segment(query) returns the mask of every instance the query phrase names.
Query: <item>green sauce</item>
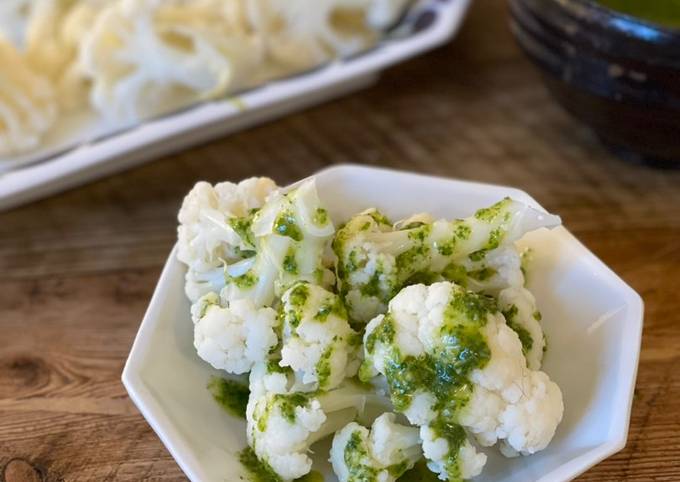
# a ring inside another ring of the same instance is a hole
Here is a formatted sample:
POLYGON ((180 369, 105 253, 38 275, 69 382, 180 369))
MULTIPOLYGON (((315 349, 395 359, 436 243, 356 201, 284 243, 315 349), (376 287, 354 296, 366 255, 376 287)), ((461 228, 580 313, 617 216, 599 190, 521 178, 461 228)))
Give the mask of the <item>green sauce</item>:
POLYGON ((441 274, 444 279, 455 283, 463 287, 467 287, 467 271, 465 267, 454 263, 451 263, 445 267, 441 274))
POLYGON ((380 278, 382 274, 382 267, 379 263, 378 267, 371 277, 368 282, 365 283, 360 286, 360 291, 362 295, 370 297, 378 297, 381 295, 380 282, 380 278))
POLYGON ((326 210, 322 208, 317 208, 313 217, 313 222, 319 226, 323 226, 327 224, 328 222, 328 214, 326 210))
POLYGON ((470 254, 469 257, 471 261, 480 261, 485 258, 487 252, 497 248, 501 245, 500 244, 505 236, 505 231, 502 227, 498 227, 491 231, 489 235, 489 238, 483 248, 470 254))
POLYGON ((485 267, 478 270, 468 272, 467 275, 471 278, 480 282, 485 281, 493 277, 497 272, 494 268, 485 267))
POLYGON ((646 21, 667 27, 676 28, 680 28, 680 0, 596 0, 596 2, 606 7, 621 13, 636 17, 646 21))
POLYGON ((327 299, 322 305, 314 316, 314 319, 320 322, 325 322, 331 313, 341 318, 347 318, 347 313, 346 309, 342 300, 339 296, 335 295, 330 295, 327 299))
POLYGON ((245 289, 252 288, 258 281, 258 277, 250 272, 248 272, 240 276, 230 278, 230 281, 234 283, 238 287, 241 289, 245 289))
POLYGON ((442 275, 429 271, 421 271, 408 278, 404 285, 404 286, 408 286, 416 284, 421 284, 430 285, 443 279, 442 275))
POLYGON ((298 275, 298 265, 296 257, 296 251, 294 247, 290 247, 285 256, 283 262, 283 270, 292 275, 298 275))
POLYGON ((314 393, 309 393, 296 392, 288 394, 273 394, 268 401, 265 412, 257 420, 257 429, 261 432, 266 432, 269 417, 274 409, 278 407, 282 417, 291 424, 295 424, 296 418, 295 408, 300 407, 306 407, 314 393))
POLYGON ((236 232, 243 242, 251 246, 255 246, 254 236, 252 232, 252 225, 254 216, 256 211, 245 217, 237 218, 233 218, 228 221, 228 223, 232 228, 236 232))
POLYGON ((378 469, 364 463, 369 458, 366 443, 361 431, 357 430, 352 433, 348 441, 344 451, 344 460, 349 472, 348 482, 364 482, 373 481, 377 479, 378 469))
MULTIPOLYGON (((247 447, 239 453, 239 461, 248 473, 251 482, 282 482, 281 477, 265 462, 258 459, 255 453, 250 447, 247 447)), ((295 480, 295 482, 324 482, 324 478, 322 474, 316 471, 311 472, 295 480)))
MULTIPOLYGON (((431 393, 435 399, 434 407, 437 417, 430 425, 436 435, 447 440, 450 449, 446 459, 446 468, 451 480, 457 480, 459 469, 459 451, 466 438, 464 429, 457 424, 458 413, 469 401, 472 391, 472 385, 468 378, 469 373, 476 368, 484 368, 492 355, 481 330, 487 322, 488 315, 498 311, 494 298, 467 291, 459 286, 454 286, 449 303, 444 312, 444 322, 440 332, 442 342, 428 353, 416 357, 403 355, 394 343, 396 333, 392 316, 388 313, 372 333, 367 337, 365 348, 369 354, 374 352, 378 343, 388 352, 385 358, 385 372, 391 399, 396 411, 403 412, 411 405, 414 396, 423 391, 431 393)), ((366 379, 371 370, 363 365, 359 377, 366 379)))
POLYGON ((378 225, 388 226, 392 227, 392 222, 383 214, 379 211, 377 210, 373 210, 367 213, 378 225))
POLYGON ((425 461, 421 460, 411 469, 407 471, 397 479, 400 482, 441 482, 438 478, 436 474, 432 472, 428 469, 425 461))
POLYGON ((533 338, 527 329, 515 320, 518 313, 518 308, 513 304, 509 309, 503 312, 504 318, 505 316, 507 326, 513 330, 518 336, 522 344, 522 350, 524 355, 526 356, 533 346, 533 338))
POLYGON ((254 451, 249 447, 247 447, 239 453, 239 460, 248 473, 252 482, 282 482, 282 480, 267 463, 258 459, 254 451))
POLYGON ((445 466, 449 481, 453 481, 462 480, 459 473, 461 473, 458 456, 460 448, 467 438, 465 430, 459 425, 446 420, 439 416, 431 425, 431 427, 437 436, 446 439, 449 445, 449 452, 446 457, 445 466))
POLYGON ((454 228, 454 233, 457 238, 464 241, 469 239, 472 231, 470 227, 463 221, 458 221, 458 225, 454 228))
POLYGON ((289 323, 292 328, 296 328, 302 320, 304 308, 307 302, 309 295, 309 285, 305 282, 298 282, 290 292, 289 295, 287 304, 289 308, 284 314, 285 321, 289 323))
POLYGON ((474 214, 475 218, 481 221, 488 223, 492 223, 498 220, 499 216, 505 212, 505 208, 511 203, 511 199, 507 197, 506 198, 489 207, 480 209, 474 214))
POLYGON ((218 377, 212 377, 209 382, 208 389, 217 403, 225 410, 233 416, 245 419, 246 415, 246 406, 248 402, 249 392, 248 386, 244 383, 239 382, 218 377))
POLYGON ((334 344, 330 344, 322 354, 320 358, 315 367, 317 373, 317 377, 319 385, 319 389, 323 390, 327 388, 327 385, 331 374, 331 370, 330 359, 332 355, 334 347, 334 344))
POLYGON ((268 374, 275 373, 287 374, 291 372, 291 369, 288 367, 281 367, 278 360, 269 359, 271 360, 267 360, 267 366, 266 370, 268 374))
POLYGON ((439 243, 435 242, 436 248, 440 255, 445 256, 451 256, 453 253, 457 238, 455 236, 445 242, 439 243))
POLYGON ((287 236, 296 241, 301 241, 303 238, 302 230, 297 226, 296 219, 293 213, 289 211, 284 211, 279 214, 274 223, 274 229, 276 233, 282 236, 287 236))

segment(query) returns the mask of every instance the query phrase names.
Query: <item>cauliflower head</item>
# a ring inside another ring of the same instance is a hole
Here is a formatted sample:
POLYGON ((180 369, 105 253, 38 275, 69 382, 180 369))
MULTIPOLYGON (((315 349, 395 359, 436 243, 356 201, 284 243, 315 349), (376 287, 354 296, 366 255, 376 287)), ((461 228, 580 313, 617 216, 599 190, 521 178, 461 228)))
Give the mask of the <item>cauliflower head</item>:
POLYGON ((247 2, 250 23, 265 41, 266 58, 271 59, 281 73, 313 67, 337 57, 354 54, 371 46, 378 40, 379 31, 390 26, 401 16, 408 1, 404 0, 316 0, 312 6, 308 0, 252 0, 247 2))
POLYGON ((114 0, 34 0, 30 7, 25 33, 25 45, 26 59, 34 70, 49 78, 58 94, 59 107, 62 112, 69 112, 87 105, 88 82, 77 61, 78 53, 82 40, 92 27, 101 9, 114 2, 114 0))
POLYGON ((29 151, 39 146, 42 139, 55 123, 57 118, 57 106, 54 92, 47 78, 34 71, 15 47, 0 37, 0 100, 0 157, 9 156, 29 151))
POLYGON ((25 32, 26 26, 29 21, 32 4, 35 0, 3 0, 0 4, 0 36, 13 45, 18 48, 23 48, 24 44, 25 32))
POLYGON ((395 415, 391 413, 384 413, 374 420, 370 431, 356 422, 350 423, 335 434, 330 453, 330 459, 334 471, 340 482, 393 482, 416 463, 422 455, 418 428, 401 425, 395 422, 395 415))
POLYGON ((260 461, 267 466, 286 482, 303 476, 311 470, 312 461, 308 454, 312 444, 332 434, 353 420, 356 415, 362 411, 368 395, 363 391, 351 385, 342 386, 327 392, 298 392, 290 390, 290 370, 277 374, 271 365, 267 368, 257 367, 250 374, 251 393, 246 411, 248 442, 260 461), (276 391, 267 391, 266 387, 274 387, 276 391))
POLYGON ((406 287, 390 301, 388 313, 377 317, 368 324, 364 338, 365 359, 360 371, 361 379, 368 379, 378 374, 385 375, 395 409, 405 415, 412 424, 420 425, 425 457, 429 459, 428 466, 444 479, 459 480, 481 471, 484 456, 476 454, 474 448, 467 440, 466 432, 472 433, 481 445, 490 446, 501 440, 508 449, 503 451, 528 454, 542 449, 549 443, 562 417, 563 407, 560 389, 543 373, 530 370, 527 366, 519 336, 508 327, 493 298, 467 290, 451 282, 440 282, 427 286, 420 284, 406 287))
POLYGON ((80 50, 79 61, 80 68, 93 83, 90 103, 106 118, 120 124, 133 124, 142 119, 172 111, 198 101, 215 97, 246 84, 262 56, 260 39, 252 33, 245 17, 245 2, 222 2, 218 0, 199 0, 191 3, 174 0, 120 0, 111 4, 98 15, 80 50))
POLYGON ((318 196, 314 179, 301 183, 297 188, 285 193, 276 190, 268 198, 263 208, 254 215, 251 227, 255 244, 255 255, 239 264, 237 272, 228 273, 226 286, 221 291, 222 299, 226 302, 236 299, 250 298, 259 306, 270 306, 294 283, 299 280, 304 280, 329 289, 334 283, 334 275, 328 267, 332 263, 324 258, 335 229, 326 211, 322 206, 318 196))
POLYGON ((347 320, 347 313, 340 297, 319 286, 300 281, 296 283, 283 294, 281 307, 282 329, 281 365, 289 367, 294 370, 301 384, 310 386, 314 389, 329 390, 341 384, 346 377, 354 376, 358 368, 356 353, 361 341, 359 335, 352 330, 347 320))
POLYGON ((505 260, 497 250, 509 246, 527 232, 542 227, 551 227, 560 224, 559 218, 542 212, 514 200, 507 198, 489 207, 478 210, 473 216, 460 220, 449 221, 443 220, 431 221, 426 217, 392 225, 387 218, 376 210, 366 211, 352 218, 336 235, 333 245, 337 258, 338 283, 352 319, 364 323, 386 310, 388 302, 406 285, 424 281, 428 283, 443 279, 454 281, 469 280, 486 281, 479 289, 489 285, 488 280, 498 271, 501 284, 523 282, 513 271, 512 263, 516 261, 519 270, 519 258, 505 260), (498 266, 497 270, 488 266, 489 262, 498 266))
POLYGON ((197 301, 192 307, 192 316, 195 320, 194 329, 194 345, 199 356, 214 367, 235 374, 241 374, 250 371, 255 363, 265 360, 270 352, 278 343, 277 328, 278 324, 276 311, 269 307, 258 308, 249 300, 235 300, 226 307, 220 306, 218 294, 208 293, 197 301))
POLYGON ((186 294, 193 303, 205 293, 220 291, 226 283, 225 268, 238 269, 238 262, 253 256, 255 249, 255 243, 251 228, 253 214, 264 205, 266 198, 278 187, 270 178, 249 178, 237 184, 229 182, 219 183, 213 186, 206 182, 198 182, 185 198, 178 216, 178 259, 189 267, 186 277, 186 294))

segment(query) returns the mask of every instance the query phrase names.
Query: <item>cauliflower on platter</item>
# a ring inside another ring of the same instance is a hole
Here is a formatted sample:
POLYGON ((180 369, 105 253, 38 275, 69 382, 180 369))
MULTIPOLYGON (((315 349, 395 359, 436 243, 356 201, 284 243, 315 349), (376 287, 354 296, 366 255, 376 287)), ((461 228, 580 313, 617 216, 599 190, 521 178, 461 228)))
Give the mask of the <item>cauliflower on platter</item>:
POLYGON ((53 87, 58 93, 59 106, 62 113, 82 109, 87 103, 88 82, 78 64, 78 53, 81 43, 91 28, 101 10, 114 0, 33 0, 25 30, 25 49, 26 59, 33 69, 49 79, 53 87))
POLYGON ((0 37, 0 100, 0 157, 26 152, 37 147, 45 135, 57 120, 57 106, 54 92, 47 78, 34 71, 15 47, 0 37))
POLYGON ((519 336, 507 326, 494 298, 469 291, 451 282, 439 282, 428 286, 420 284, 406 287, 390 301, 388 313, 375 318, 367 325, 364 339, 365 359, 360 372, 361 379, 367 380, 379 374, 385 376, 395 409, 405 415, 411 423, 420 426, 425 457, 429 459, 428 467, 446 480, 459 480, 479 474, 485 462, 485 456, 477 453, 467 438, 466 431, 474 434, 476 441, 486 447, 502 440, 505 454, 530 454, 546 448, 562 418, 563 408, 561 391, 544 373, 531 370, 527 367, 519 336))
MULTIPOLYGON (((465 219, 451 221, 441 220, 433 221, 418 219, 411 222, 398 224, 396 229, 385 216, 375 209, 368 210, 352 218, 336 235, 332 246, 338 258, 337 267, 339 289, 348 306, 350 316, 353 320, 364 323, 386 310, 387 304, 405 285, 423 281, 430 283, 443 278, 452 281, 468 280, 487 281, 498 272, 507 277, 512 274, 512 266, 505 270, 506 265, 516 262, 519 269, 519 258, 513 260, 512 252, 498 250, 510 245, 528 231, 559 224, 559 218, 542 212, 507 197, 493 206, 479 210, 472 216, 465 219), (488 262, 495 264, 498 269, 488 266, 488 262)), ((517 276, 501 283, 521 283, 517 276)))
POLYGON ((29 21, 32 4, 34 0, 3 0, 0 4, 0 36, 13 45, 18 48, 23 48, 26 25, 29 21))
POLYGON ((395 23, 402 14, 409 0, 316 0, 312 6, 308 0, 251 0, 247 2, 250 23, 255 30, 259 32, 264 40, 266 56, 273 61, 274 75, 295 69, 299 70, 314 67, 333 58, 354 54, 374 45, 377 41, 381 31, 395 23))
POLYGON ((370 430, 355 422, 351 422, 335 434, 330 453, 330 459, 334 471, 340 482, 393 482, 405 472, 413 467, 416 462, 422 457, 419 432, 418 428, 401 425, 395 422, 395 415, 391 413, 384 413, 375 419, 370 430))
POLYGON ((98 15, 79 52, 80 68, 92 82, 91 103, 101 114, 118 123, 132 124, 142 119, 172 111, 198 101, 223 95, 228 91, 244 86, 262 59, 261 39, 254 35, 245 21, 245 2, 221 2, 217 0, 201 0, 190 2, 159 0, 119 0, 111 4, 98 15))
POLYGON ((294 370, 301 384, 310 385, 315 389, 328 390, 337 387, 347 378, 355 375, 359 365, 356 353, 361 341, 360 336, 351 329, 347 319, 347 314, 340 297, 318 286, 301 281, 296 283, 283 294, 281 310, 282 331, 281 365, 290 367, 294 370))

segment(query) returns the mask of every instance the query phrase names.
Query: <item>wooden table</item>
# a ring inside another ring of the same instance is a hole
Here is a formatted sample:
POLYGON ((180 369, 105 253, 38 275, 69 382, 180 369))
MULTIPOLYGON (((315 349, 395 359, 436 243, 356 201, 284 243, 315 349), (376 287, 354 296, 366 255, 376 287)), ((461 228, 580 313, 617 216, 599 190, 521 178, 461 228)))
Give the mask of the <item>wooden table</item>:
POLYGON ((561 215, 567 227, 640 293, 647 304, 644 337, 628 447, 582 476, 582 481, 680 481, 680 171, 662 171, 625 163, 609 155, 585 128, 567 116, 546 93, 538 76, 513 43, 507 27, 507 13, 503 0, 477 0, 461 36, 451 45, 388 71, 376 86, 365 91, 210 144, 160 160, 134 170, 0 215, 0 467, 5 481, 185 480, 180 470, 132 404, 119 381, 122 367, 162 266, 175 239, 176 213, 183 196, 196 180, 235 180, 254 175, 268 175, 285 184, 333 163, 350 162, 387 166, 453 177, 514 185, 531 193, 547 208, 561 215))

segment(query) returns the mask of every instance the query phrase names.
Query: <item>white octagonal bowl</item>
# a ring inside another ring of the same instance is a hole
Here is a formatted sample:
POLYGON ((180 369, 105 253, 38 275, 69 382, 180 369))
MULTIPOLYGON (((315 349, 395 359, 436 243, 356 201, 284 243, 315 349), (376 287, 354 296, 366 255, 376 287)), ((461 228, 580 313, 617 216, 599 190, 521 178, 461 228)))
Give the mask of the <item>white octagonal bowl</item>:
MULTIPOLYGON (((543 368, 563 389, 565 408, 564 418, 551 444, 546 450, 529 457, 505 459, 494 449, 485 451, 490 457, 484 471, 475 482, 560 482, 570 480, 605 458, 622 449, 625 445, 639 353, 643 314, 641 297, 589 251, 564 227, 550 231, 540 230, 525 236, 520 243, 533 249, 535 253, 529 277, 529 287, 536 296, 549 344, 543 368)), ((226 413, 215 403, 206 387, 211 376, 219 373, 198 358, 193 347, 189 303, 183 293, 185 267, 177 261, 173 250, 166 264, 125 366, 123 382, 134 402, 188 477, 194 482, 233 481, 248 477, 238 461, 238 452, 245 447, 245 422, 226 413)), ((377 206, 393 219, 424 211, 446 218, 463 217, 506 196, 541 208, 529 195, 516 189, 357 166, 337 166, 316 174, 318 192, 336 224, 366 207, 377 206)), ((327 452, 317 449, 314 468, 323 472, 327 482, 335 480, 326 462, 327 452)))

